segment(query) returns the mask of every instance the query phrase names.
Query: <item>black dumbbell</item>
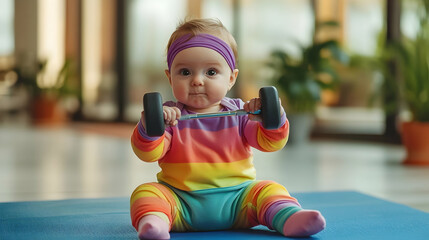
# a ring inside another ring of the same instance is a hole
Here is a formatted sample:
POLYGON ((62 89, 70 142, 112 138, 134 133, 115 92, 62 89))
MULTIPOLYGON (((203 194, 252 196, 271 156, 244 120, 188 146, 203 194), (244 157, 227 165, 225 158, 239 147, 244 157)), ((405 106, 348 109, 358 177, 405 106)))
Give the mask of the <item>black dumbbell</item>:
MULTIPOLYGON (((163 112, 163 104, 161 95, 157 92, 152 92, 150 93, 146 93, 143 98, 144 111, 144 115, 146 122, 146 131, 149 136, 161 136, 165 130, 165 126, 163 112)), ((260 89, 259 94, 261 101, 261 110, 250 114, 261 114, 263 127, 266 129, 276 129, 280 127, 281 122, 279 98, 276 87, 271 86, 269 87, 264 87, 260 89)), ((219 117, 243 115, 251 113, 241 110, 212 113, 204 113, 184 115, 179 118, 179 120, 185 120, 205 118, 219 117)))

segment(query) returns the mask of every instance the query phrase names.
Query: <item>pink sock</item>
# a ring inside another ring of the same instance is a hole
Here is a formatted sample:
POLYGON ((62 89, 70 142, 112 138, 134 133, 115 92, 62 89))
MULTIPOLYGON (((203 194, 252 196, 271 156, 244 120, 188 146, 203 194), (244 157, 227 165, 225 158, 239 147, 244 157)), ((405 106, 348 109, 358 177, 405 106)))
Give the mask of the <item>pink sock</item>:
POLYGON ((303 237, 310 236, 319 232, 323 230, 326 225, 326 221, 322 215, 319 211, 311 210, 300 210, 289 217, 284 224, 283 229, 283 234, 287 237, 303 237))
POLYGON ((169 228, 169 224, 161 218, 155 215, 147 215, 140 219, 138 226, 138 235, 139 239, 170 239, 169 228))

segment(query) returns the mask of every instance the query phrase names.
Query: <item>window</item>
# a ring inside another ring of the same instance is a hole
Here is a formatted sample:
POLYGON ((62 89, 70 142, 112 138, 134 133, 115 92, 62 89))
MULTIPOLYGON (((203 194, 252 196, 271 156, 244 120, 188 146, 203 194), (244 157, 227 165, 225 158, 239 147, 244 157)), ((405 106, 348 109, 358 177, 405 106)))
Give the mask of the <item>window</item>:
POLYGON ((170 35, 175 29, 178 22, 184 18, 186 14, 186 0, 164 0, 160 1, 146 0, 132 0, 127 2, 126 14, 127 18, 126 54, 127 58, 127 64, 126 68, 127 74, 127 86, 128 84, 125 114, 125 119, 129 121, 139 121, 142 108, 142 98, 144 93, 152 91, 160 92, 164 101, 173 99, 172 93, 169 87, 168 81, 164 72, 166 68, 166 48, 170 35))
POLYGON ((2 6, 0 9, 0 56, 6 56, 14 54, 14 0, 0 0, 0 5, 2 6))

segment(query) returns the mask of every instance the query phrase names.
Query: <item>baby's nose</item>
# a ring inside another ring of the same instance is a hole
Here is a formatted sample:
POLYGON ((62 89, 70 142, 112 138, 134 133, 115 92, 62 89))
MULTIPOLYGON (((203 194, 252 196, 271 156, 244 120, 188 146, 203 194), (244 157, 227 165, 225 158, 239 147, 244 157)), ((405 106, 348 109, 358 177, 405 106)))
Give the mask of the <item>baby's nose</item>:
POLYGON ((203 77, 199 75, 194 75, 193 79, 192 80, 192 85, 195 86, 202 86, 204 82, 203 81, 203 77))

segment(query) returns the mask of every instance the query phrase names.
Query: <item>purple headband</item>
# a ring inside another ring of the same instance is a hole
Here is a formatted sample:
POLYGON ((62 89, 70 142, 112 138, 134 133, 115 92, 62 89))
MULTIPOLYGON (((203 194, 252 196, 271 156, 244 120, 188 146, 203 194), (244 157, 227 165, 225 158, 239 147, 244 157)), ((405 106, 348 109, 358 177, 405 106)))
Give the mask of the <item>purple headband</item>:
POLYGON ((187 34, 181 37, 180 37, 173 42, 168 50, 167 57, 168 69, 170 70, 173 61, 175 57, 179 52, 188 48, 197 47, 203 47, 208 48, 214 50, 223 56, 232 71, 235 69, 235 59, 234 54, 232 50, 229 45, 222 40, 212 35, 208 34, 200 34, 193 36, 195 37, 190 38, 190 34, 187 34))

